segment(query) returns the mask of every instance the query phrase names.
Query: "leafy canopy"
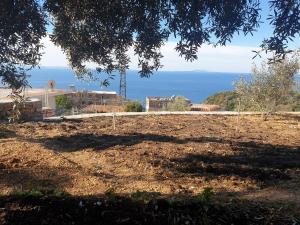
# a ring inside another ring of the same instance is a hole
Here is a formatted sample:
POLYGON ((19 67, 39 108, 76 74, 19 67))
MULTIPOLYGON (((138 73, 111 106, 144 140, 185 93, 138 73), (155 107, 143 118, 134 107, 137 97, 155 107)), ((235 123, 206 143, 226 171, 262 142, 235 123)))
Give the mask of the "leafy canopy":
MULTIPOLYGON (((208 97, 205 101, 204 103, 209 104, 215 104, 219 105, 226 111, 242 111, 240 110, 248 111, 252 108, 253 111, 254 109, 251 107, 247 108, 244 104, 240 105, 240 96, 235 92, 237 91, 226 91, 224 92, 220 92, 208 97)), ((289 92, 287 96, 284 97, 276 107, 276 111, 283 111, 288 112, 295 111, 299 112, 300 110, 300 92, 296 90, 294 90, 289 92)))
MULTIPOLYGON (((216 45, 225 45, 230 41, 235 33, 248 34, 254 32, 260 23, 261 8, 260 4, 261 0, 124 0, 45 0, 43 10, 39 4, 41 0, 0 0, 0 74, 3 82, 15 88, 26 85, 26 68, 35 67, 40 59, 41 49, 40 39, 45 35, 46 14, 50 15, 48 19, 53 25, 53 31, 51 38, 55 44, 59 45, 66 53, 71 66, 79 77, 87 77, 91 79, 97 79, 85 65, 90 62, 96 63, 98 72, 107 72, 111 76, 112 72, 117 70, 122 71, 126 69, 130 60, 127 51, 132 47, 139 59, 140 75, 148 77, 155 70, 160 69, 162 55, 160 49, 170 36, 175 36, 178 41, 176 48, 180 56, 190 61, 197 59, 197 52, 204 43, 216 45)), ((300 33, 300 0, 269 0, 270 12, 269 21, 274 28, 274 35, 264 41, 261 45, 262 49, 274 51, 277 57, 282 58, 286 55, 288 41, 293 39, 300 33)), ((103 84, 108 84, 106 79, 103 84)))
POLYGON ((65 109, 68 110, 72 108, 72 103, 69 98, 65 95, 58 95, 60 96, 56 96, 55 101, 57 108, 61 109, 65 109))
POLYGON ((240 81, 236 83, 236 91, 240 99, 241 106, 246 110, 250 111, 252 110, 256 111, 260 111, 267 114, 277 111, 279 105, 284 103, 286 100, 296 88, 295 77, 299 70, 299 60, 295 55, 294 57, 285 59, 280 62, 269 64, 263 63, 260 67, 256 66, 253 69, 253 74, 250 80, 241 79, 240 81))
POLYGON ((51 37, 54 42, 65 50, 71 65, 78 75, 86 74, 91 75, 85 66, 85 62, 94 62, 98 64, 97 70, 109 73, 115 70, 122 71, 128 67, 129 58, 126 52, 131 46, 139 59, 138 65, 141 69, 139 75, 148 77, 153 71, 158 69, 162 66, 160 60, 163 56, 159 50, 172 34, 179 39, 176 48, 180 56, 190 61, 197 59, 197 52, 203 43, 208 43, 218 45, 225 45, 232 37, 234 33, 242 31, 245 35, 252 32, 259 26, 259 5, 257 0, 221 0, 217 1, 205 0, 200 1, 156 0, 129 0, 125 1, 109 0, 96 1, 92 0, 83 0, 79 1, 69 0, 46 0, 46 8, 54 18, 54 30, 51 37))
POLYGON ((166 107, 163 108, 163 110, 170 111, 190 111, 190 101, 184 97, 178 96, 176 98, 171 101, 167 103, 166 107))
POLYGON ((36 0, 1 0, 0 3, 0 80, 9 87, 15 90, 21 89, 27 84, 26 73, 30 68, 37 66, 41 56, 41 46, 40 39, 46 35, 45 20, 45 15, 36 0))
POLYGON ((220 106, 226 111, 233 111, 237 109, 238 103, 238 94, 234 91, 223 91, 225 92, 220 92, 210 96, 204 101, 204 104, 215 104, 220 106))
POLYGON ((143 107, 139 101, 133 101, 126 103, 124 109, 125 112, 141 112, 143 111, 143 107))

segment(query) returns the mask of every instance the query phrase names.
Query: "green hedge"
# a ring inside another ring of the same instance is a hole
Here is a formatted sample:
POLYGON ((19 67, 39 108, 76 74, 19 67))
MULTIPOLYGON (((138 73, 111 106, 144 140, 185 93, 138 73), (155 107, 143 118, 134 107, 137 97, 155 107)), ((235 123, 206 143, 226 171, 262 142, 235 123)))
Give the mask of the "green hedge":
POLYGON ((125 104, 124 111, 127 112, 141 112, 143 111, 143 107, 139 101, 131 101, 133 102, 129 102, 125 104))

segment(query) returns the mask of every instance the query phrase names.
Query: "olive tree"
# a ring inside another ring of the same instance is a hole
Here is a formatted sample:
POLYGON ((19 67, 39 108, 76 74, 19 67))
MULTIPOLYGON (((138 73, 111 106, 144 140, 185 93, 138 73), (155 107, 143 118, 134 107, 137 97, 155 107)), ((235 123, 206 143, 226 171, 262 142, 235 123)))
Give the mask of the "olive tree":
MULTIPOLYGON (((127 50, 131 48, 138 57, 138 63, 141 77, 149 77, 153 71, 163 67, 160 60, 163 56, 160 50, 170 37, 176 37, 177 44, 176 49, 179 55, 190 61, 196 60, 198 51, 204 43, 216 46, 225 45, 230 42, 234 34, 239 33, 246 35, 251 34, 259 27, 261 20, 261 0, 220 0, 216 1, 204 0, 129 0, 122 1, 116 0, 82 0, 78 1, 70 0, 46 0, 45 7, 53 18, 54 29, 51 38, 53 42, 64 49, 71 66, 80 78, 85 76, 97 79, 86 66, 86 62, 92 62, 97 64, 96 70, 111 75, 113 71, 126 69, 130 60, 127 50)), ((261 46, 263 50, 273 50, 278 58, 283 58, 288 51, 287 46, 288 41, 293 39, 300 33, 300 0, 291 0, 287 1, 277 0, 268 0, 270 15, 268 21, 274 28, 274 35, 265 39, 261 46)))
POLYGON ((12 96, 15 102, 12 119, 17 119, 20 113, 18 109, 19 105, 23 98, 22 92, 28 84, 27 79, 27 74, 30 69, 38 65, 38 63, 41 57, 41 48, 42 46, 40 42, 41 38, 46 35, 45 20, 45 15, 37 1, 33 0, 1 0, 0 3, 0 81, 12 89, 12 96))
POLYGON ((296 75, 299 70, 299 61, 297 57, 293 55, 293 57, 285 59, 275 63, 268 63, 264 62, 259 66, 254 66, 250 80, 247 80, 243 78, 235 84, 236 88, 241 104, 242 110, 253 111, 261 111, 264 118, 271 113, 276 112, 277 108, 289 95, 296 87, 295 78, 296 75))
MULTIPOLYGON (((265 39, 261 46, 263 50, 275 52, 276 58, 283 58, 289 50, 287 46, 289 41, 295 39, 300 34, 300 0, 268 0, 268 6, 270 14, 267 21, 262 21, 261 16, 263 0, 158 0, 36 0, 0 0, 0 78, 4 84, 15 89, 19 89, 27 84, 26 76, 29 68, 36 66, 40 59, 42 46, 39 41, 45 35, 47 18, 52 27, 51 40, 63 49, 66 54, 71 66, 79 77, 98 78, 85 65, 90 62, 97 64, 96 69, 99 73, 105 71, 111 78, 114 71, 123 71, 128 68, 130 58, 127 50, 132 48, 138 57, 138 65, 140 69, 140 76, 149 77, 153 71, 162 67, 161 60, 162 56, 161 47, 173 36, 177 42, 176 49, 179 55, 190 61, 196 60, 198 51, 204 43, 214 45, 225 45, 230 42, 234 34, 251 35, 259 26, 261 22, 269 22, 274 29, 273 35, 265 39)), ((100 77, 105 85, 107 80, 100 77)))

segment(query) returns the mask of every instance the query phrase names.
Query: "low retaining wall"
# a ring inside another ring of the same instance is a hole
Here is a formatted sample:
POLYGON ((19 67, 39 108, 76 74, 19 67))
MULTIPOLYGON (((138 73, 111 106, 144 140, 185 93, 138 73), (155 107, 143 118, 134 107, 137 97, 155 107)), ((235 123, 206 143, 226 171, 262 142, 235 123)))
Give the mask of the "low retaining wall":
MULTIPOLYGON (((24 105, 21 107, 20 108, 21 114, 21 118, 22 120, 31 121, 38 121, 43 119, 42 108, 42 102, 38 99, 28 99, 30 100, 26 100, 24 105)), ((0 102, 0 119, 3 120, 7 120, 9 117, 13 108, 13 101, 11 100, 3 100, 1 101, 0 102)))

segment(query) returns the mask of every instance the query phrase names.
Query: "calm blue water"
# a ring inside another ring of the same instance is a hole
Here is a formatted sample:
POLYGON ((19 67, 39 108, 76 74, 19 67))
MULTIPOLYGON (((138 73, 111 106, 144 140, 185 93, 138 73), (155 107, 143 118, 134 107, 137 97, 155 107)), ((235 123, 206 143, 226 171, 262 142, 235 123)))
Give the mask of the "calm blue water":
MULTIPOLYGON (((181 95, 187 97, 195 103, 198 103, 204 100, 209 96, 217 92, 234 89, 233 82, 238 80, 242 74, 228 73, 198 72, 156 72, 149 78, 140 78, 137 71, 127 71, 127 97, 130 99, 134 99, 144 101, 147 96, 164 96, 181 95)), ((119 77, 117 76, 111 81, 111 85, 106 88, 100 87, 99 83, 90 83, 82 81, 76 79, 72 71, 66 68, 44 68, 36 69, 30 72, 31 76, 29 79, 30 85, 34 88, 41 88, 47 86, 47 80, 56 80, 56 88, 63 89, 67 89, 70 84, 74 84, 77 89, 104 90, 118 91, 118 87, 119 77)))

